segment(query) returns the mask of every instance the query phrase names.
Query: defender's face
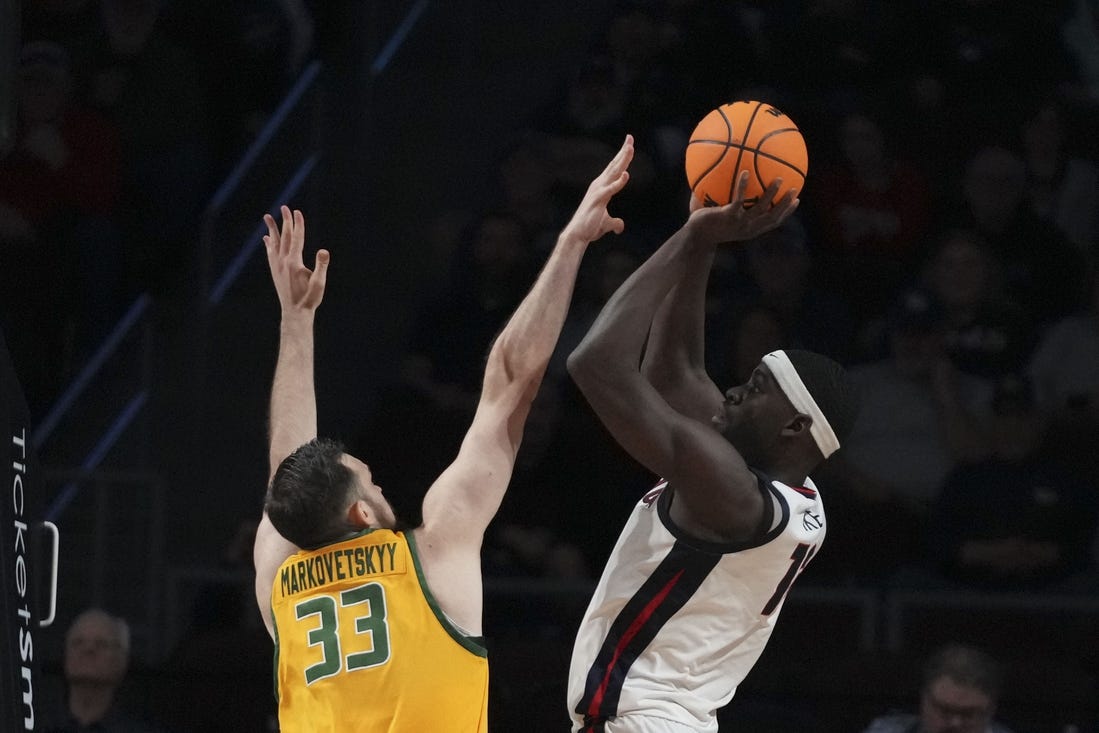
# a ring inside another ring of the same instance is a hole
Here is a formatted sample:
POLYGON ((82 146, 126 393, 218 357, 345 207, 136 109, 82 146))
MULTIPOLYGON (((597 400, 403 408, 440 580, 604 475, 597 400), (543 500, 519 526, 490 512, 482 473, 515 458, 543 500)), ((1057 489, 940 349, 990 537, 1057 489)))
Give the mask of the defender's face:
POLYGON ((383 495, 381 487, 375 484, 370 470, 367 464, 352 456, 344 454, 342 461, 355 475, 358 480, 360 497, 369 507, 374 517, 376 526, 383 528, 393 528, 396 524, 395 512, 383 495))
POLYGON ((941 678, 931 684, 923 693, 921 699, 921 716, 924 730, 928 733, 983 733, 990 721, 994 710, 993 700, 981 690, 968 686, 959 684, 948 678, 941 678))
POLYGON ((768 367, 760 363, 753 371, 745 383, 727 390, 722 412, 712 418, 713 424, 737 449, 749 464, 761 457, 769 446, 776 440, 781 429, 797 412, 777 383, 768 367))

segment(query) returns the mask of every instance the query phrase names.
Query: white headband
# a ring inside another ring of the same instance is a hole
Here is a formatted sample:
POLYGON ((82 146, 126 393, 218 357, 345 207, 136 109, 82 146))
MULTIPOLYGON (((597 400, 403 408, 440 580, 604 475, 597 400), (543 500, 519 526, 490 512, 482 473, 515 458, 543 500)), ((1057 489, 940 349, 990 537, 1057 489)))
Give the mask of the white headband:
POLYGON ((783 350, 777 350, 764 356, 762 361, 768 366, 776 381, 795 409, 810 416, 812 420, 810 432, 823 456, 827 458, 840 447, 838 439, 823 413, 806 387, 789 358, 783 350))

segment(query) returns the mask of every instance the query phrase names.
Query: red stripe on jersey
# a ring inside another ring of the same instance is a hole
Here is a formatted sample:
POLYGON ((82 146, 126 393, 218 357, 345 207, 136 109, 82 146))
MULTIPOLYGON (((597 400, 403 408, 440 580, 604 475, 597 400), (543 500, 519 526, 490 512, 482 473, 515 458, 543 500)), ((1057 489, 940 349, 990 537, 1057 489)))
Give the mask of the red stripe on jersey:
POLYGON ((601 683, 596 691, 588 708, 588 714, 592 716, 597 715, 608 686, 612 672, 624 649, 637 634, 672 590, 683 574, 683 570, 679 570, 665 585, 643 609, 634 620, 619 640, 601 683))

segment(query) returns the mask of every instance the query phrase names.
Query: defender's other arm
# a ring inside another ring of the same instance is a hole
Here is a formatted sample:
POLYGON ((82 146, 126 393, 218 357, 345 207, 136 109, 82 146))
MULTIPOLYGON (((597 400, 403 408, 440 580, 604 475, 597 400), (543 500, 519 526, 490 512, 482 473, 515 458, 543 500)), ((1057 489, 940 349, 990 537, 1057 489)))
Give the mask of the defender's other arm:
POLYGON ((614 158, 590 185, 578 209, 560 235, 538 278, 493 344, 487 359, 480 402, 457 458, 436 481, 426 495, 423 508, 425 529, 437 536, 445 534, 450 540, 479 545, 484 531, 495 514, 506 490, 530 408, 543 378, 567 314, 580 264, 588 245, 609 232, 622 233, 624 222, 608 214, 609 200, 625 186, 633 153, 633 138, 628 137, 614 158))
POLYGON ((482 613, 482 587, 480 549, 485 530, 498 509, 510 480, 528 414, 565 320, 581 260, 588 245, 608 232, 623 232, 623 221, 609 215, 608 202, 628 182, 627 168, 633 156, 633 139, 629 137, 604 171, 591 183, 576 213, 562 232, 535 284, 493 344, 488 356, 479 405, 455 460, 430 487, 423 504, 423 526, 415 531, 427 580, 445 614, 471 633, 480 633, 482 613))

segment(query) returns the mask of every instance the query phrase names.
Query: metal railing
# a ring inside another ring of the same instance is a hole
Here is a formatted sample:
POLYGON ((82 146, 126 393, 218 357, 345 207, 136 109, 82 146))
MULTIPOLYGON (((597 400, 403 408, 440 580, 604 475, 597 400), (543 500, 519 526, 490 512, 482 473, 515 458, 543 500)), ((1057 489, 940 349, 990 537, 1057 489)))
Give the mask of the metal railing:
MULTIPOLYGON (((57 591, 61 602, 58 607, 59 627, 65 628, 80 610, 91 607, 105 608, 126 618, 132 627, 135 655, 146 660, 156 657, 162 608, 162 594, 147 589, 160 587, 163 576, 165 532, 165 483, 156 473, 140 471, 66 470, 43 468, 42 478, 46 486, 78 486, 79 490, 71 489, 68 499, 77 508, 62 528, 63 542, 58 561, 60 571, 57 591)), ((61 634, 51 636, 52 643, 59 645, 61 634)))

